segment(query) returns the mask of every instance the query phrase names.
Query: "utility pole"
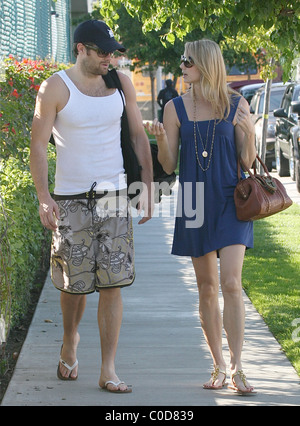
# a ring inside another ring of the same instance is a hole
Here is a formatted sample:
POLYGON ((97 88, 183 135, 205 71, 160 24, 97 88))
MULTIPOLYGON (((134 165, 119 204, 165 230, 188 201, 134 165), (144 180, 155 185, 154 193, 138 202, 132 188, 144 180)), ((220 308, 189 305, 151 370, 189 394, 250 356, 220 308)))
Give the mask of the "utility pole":
MULTIPOLYGON (((263 111, 263 121, 262 132, 261 145, 259 150, 259 154, 263 163, 265 163, 266 153, 266 144, 267 134, 268 124, 269 114, 270 102, 270 98, 272 83, 272 79, 268 78, 266 83, 265 90, 264 104, 263 111)), ((274 58, 271 58, 270 63, 270 67, 272 67, 274 63, 274 58)), ((262 165, 260 163, 260 174, 264 173, 262 165)))

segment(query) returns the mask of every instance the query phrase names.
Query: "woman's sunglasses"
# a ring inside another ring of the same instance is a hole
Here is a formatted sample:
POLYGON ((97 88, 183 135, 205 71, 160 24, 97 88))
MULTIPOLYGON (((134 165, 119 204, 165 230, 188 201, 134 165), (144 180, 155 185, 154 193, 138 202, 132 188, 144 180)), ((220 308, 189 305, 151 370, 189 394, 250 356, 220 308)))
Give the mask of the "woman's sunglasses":
POLYGON ((87 48, 95 51, 99 57, 107 57, 105 56, 111 55, 114 53, 112 52, 107 52, 95 46, 94 46, 84 43, 84 46, 87 48))
POLYGON ((183 55, 181 57, 181 64, 183 63, 186 68, 190 68, 194 66, 194 62, 192 58, 191 57, 187 58, 183 55))

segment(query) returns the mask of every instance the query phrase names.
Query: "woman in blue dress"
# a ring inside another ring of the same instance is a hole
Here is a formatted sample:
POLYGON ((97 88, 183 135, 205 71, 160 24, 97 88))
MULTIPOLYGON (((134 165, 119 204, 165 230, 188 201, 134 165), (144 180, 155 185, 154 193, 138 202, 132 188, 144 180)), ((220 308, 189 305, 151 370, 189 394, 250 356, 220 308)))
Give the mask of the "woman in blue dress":
POLYGON ((167 174, 176 170, 179 148, 179 135, 181 140, 178 204, 172 251, 174 255, 191 256, 195 272, 199 294, 199 312, 203 331, 213 359, 214 369, 209 381, 203 385, 205 389, 219 389, 226 385, 226 365, 222 352, 222 318, 218 296, 219 287, 218 256, 220 260, 220 282, 224 300, 223 322, 228 342, 230 353, 231 388, 238 393, 254 393, 243 372, 241 359, 244 334, 245 313, 241 280, 245 249, 253 247, 253 223, 239 221, 236 216, 233 194, 238 181, 237 168, 237 159, 239 155, 250 168, 256 156, 254 138, 254 130, 247 101, 227 86, 225 65, 219 46, 210 39, 186 43, 185 52, 180 65, 185 83, 190 85, 190 90, 182 96, 172 100, 166 105, 163 124, 156 121, 146 126, 147 130, 156 137, 159 149, 158 158, 167 174))

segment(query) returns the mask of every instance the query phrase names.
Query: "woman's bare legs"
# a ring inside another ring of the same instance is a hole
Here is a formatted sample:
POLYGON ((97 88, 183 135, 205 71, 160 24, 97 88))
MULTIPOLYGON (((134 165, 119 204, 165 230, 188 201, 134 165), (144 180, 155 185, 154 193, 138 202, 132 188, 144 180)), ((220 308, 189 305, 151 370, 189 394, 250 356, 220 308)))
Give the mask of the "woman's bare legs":
MULTIPOLYGON (((233 245, 223 248, 220 252, 220 278, 222 291, 224 299, 224 304, 223 321, 229 347, 231 364, 231 373, 232 375, 243 369, 241 358, 244 339, 245 317, 245 310, 242 292, 242 271, 245 252, 245 246, 241 245, 233 245)), ((240 390, 245 391, 253 388, 247 382, 245 387, 240 377, 236 376, 235 381, 240 390)))
MULTIPOLYGON (((233 245, 223 248, 220 252, 220 276, 221 284, 224 300, 224 306, 223 321, 229 347, 231 360, 231 375, 242 369, 241 358, 244 336, 245 312, 242 291, 241 278, 245 249, 244 245, 233 245)), ((217 256, 216 252, 210 252, 204 256, 192 259, 196 275, 199 294, 199 307, 200 319, 205 338, 208 344, 213 360, 215 366, 219 366, 220 370, 226 371, 226 364, 222 352, 222 318, 218 300, 219 282, 217 260, 217 256)), ((247 382, 245 387, 240 377, 236 376, 235 381, 240 390, 248 390, 251 388, 247 382)), ((224 375, 221 372, 213 383, 214 387, 220 387, 224 379, 224 375)), ((213 378, 203 386, 212 386, 213 378)))
MULTIPOLYGON (((226 364, 222 352, 222 318, 218 300, 219 286, 219 282, 217 260, 216 252, 210 252, 204 256, 197 258, 192 258, 193 263, 196 275, 199 295, 199 313, 203 332, 212 356, 214 365, 219 367, 221 370, 226 371, 226 364)), ((224 375, 220 373, 216 380, 211 379, 203 386, 206 387, 212 386, 220 387, 224 379, 224 375)))

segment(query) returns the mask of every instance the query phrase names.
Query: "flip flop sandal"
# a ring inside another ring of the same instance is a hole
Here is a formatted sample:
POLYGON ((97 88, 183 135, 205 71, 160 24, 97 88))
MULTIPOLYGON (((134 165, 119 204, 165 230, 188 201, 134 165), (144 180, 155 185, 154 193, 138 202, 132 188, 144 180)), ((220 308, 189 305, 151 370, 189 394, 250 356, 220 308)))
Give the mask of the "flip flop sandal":
MULTIPOLYGON (((69 366, 60 356, 60 358, 57 370, 57 376, 60 380, 67 381, 73 381, 77 380, 78 376, 78 375, 75 377, 71 377, 71 374, 74 369, 78 364, 78 360, 76 359, 75 363, 71 366, 69 366), (68 369, 70 373, 68 377, 65 377, 61 374, 60 369, 60 364, 61 364, 66 368, 68 369)), ((62 351, 63 345, 61 348, 61 353, 62 351)))
POLYGON ((254 389, 252 386, 249 390, 242 390, 237 386, 235 380, 233 379, 237 376, 239 376, 245 387, 247 387, 246 378, 246 377, 243 371, 241 369, 234 374, 232 376, 232 385, 229 385, 228 388, 232 390, 237 394, 243 396, 247 396, 256 395, 257 393, 254 389))
POLYGON ((106 381, 104 387, 101 386, 102 389, 112 393, 131 393, 132 391, 132 389, 127 387, 127 389, 122 391, 123 390, 117 389, 109 389, 107 386, 110 384, 115 385, 113 386, 117 387, 121 384, 125 384, 126 383, 122 381, 116 382, 110 381, 106 381))
POLYGON ((203 385, 203 389, 208 390, 216 390, 224 388, 227 385, 226 380, 226 371, 220 369, 219 366, 215 366, 215 368, 213 372, 211 373, 212 379, 212 384, 210 385, 203 385), (214 384, 216 381, 220 373, 224 375, 224 379, 221 385, 222 386, 214 386, 214 384))

